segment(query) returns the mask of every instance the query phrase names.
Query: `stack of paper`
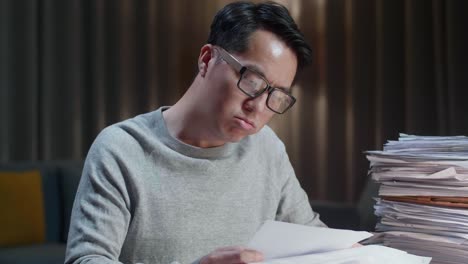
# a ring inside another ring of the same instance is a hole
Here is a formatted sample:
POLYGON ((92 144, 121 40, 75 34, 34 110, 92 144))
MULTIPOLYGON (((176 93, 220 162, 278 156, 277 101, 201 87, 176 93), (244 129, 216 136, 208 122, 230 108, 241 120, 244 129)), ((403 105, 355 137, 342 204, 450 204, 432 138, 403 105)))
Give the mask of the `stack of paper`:
POLYGON ((382 233, 379 239, 384 245, 403 250, 417 255, 433 257, 432 263, 468 263, 468 137, 463 136, 447 137, 426 137, 401 134, 399 141, 389 141, 384 147, 384 151, 367 151, 367 157, 370 162, 370 168, 369 172, 374 180, 380 183, 379 194, 380 198, 376 199, 375 213, 380 219, 375 230, 382 233))
POLYGON ((386 263, 391 264, 428 264, 431 259, 426 257, 420 257, 398 250, 383 246, 370 245, 372 246, 352 247, 358 242, 372 236, 370 233, 361 231, 343 230, 319 227, 313 227, 287 223, 274 221, 267 221, 255 235, 248 245, 249 248, 255 249, 263 253, 265 260, 264 264, 316 264, 320 263, 337 264, 350 264, 354 263, 369 264, 373 263, 378 264, 386 263))

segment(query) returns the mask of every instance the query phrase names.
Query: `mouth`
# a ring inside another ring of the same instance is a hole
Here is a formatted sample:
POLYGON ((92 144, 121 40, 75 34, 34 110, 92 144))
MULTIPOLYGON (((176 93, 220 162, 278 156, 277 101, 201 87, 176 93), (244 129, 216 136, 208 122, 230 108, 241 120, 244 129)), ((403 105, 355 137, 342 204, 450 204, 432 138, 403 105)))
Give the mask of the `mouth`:
POLYGON ((255 125, 254 122, 251 121, 245 118, 240 118, 242 117, 235 116, 235 118, 240 122, 238 123, 242 126, 241 127, 247 130, 250 130, 255 129, 255 125))

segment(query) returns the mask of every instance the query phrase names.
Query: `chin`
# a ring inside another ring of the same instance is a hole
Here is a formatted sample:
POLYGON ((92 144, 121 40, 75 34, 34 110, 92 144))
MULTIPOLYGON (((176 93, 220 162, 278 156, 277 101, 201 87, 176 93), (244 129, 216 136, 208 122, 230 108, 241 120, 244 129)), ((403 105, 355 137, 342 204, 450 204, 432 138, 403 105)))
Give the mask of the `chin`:
POLYGON ((238 131, 234 131, 234 132, 229 133, 228 139, 229 139, 228 141, 233 143, 241 141, 241 140, 250 135, 251 134, 245 133, 243 130, 242 133, 238 131))
POLYGON ((248 131, 240 128, 236 126, 229 126, 231 127, 226 127, 222 130, 224 135, 225 141, 228 142, 235 143, 240 141, 246 137, 250 135, 254 134, 257 132, 256 130, 248 131))
POLYGON ((233 138, 229 141, 232 143, 236 143, 240 141, 244 138, 246 137, 244 136, 242 137, 233 138))

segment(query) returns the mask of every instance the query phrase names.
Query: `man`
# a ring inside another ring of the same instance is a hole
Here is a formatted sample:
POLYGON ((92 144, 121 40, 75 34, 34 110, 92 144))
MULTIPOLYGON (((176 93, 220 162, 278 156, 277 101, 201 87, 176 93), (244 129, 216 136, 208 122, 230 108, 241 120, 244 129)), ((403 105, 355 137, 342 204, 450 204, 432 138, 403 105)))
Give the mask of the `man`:
POLYGON ((265 220, 276 220, 309 225, 325 226, 311 209, 307 196, 300 186, 289 161, 284 146, 271 129, 264 125, 276 114, 282 114, 295 103, 290 90, 298 67, 302 67, 310 60, 311 52, 286 9, 279 4, 269 3, 256 4, 239 2, 227 5, 215 15, 207 45, 202 46, 198 61, 199 73, 182 98, 173 107, 163 107, 157 110, 111 126, 102 131, 89 151, 73 210, 67 249, 66 263, 221 263, 246 263, 262 261, 262 253, 236 245, 245 245, 265 220))

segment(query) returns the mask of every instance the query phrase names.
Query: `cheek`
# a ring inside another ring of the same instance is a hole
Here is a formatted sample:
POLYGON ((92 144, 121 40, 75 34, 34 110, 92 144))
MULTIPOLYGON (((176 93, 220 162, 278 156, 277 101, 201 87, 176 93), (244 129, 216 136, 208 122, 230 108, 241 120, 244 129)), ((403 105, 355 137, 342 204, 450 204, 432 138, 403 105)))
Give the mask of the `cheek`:
POLYGON ((267 109, 268 113, 266 113, 262 121, 265 123, 263 124, 266 124, 272 119, 275 114, 271 111, 268 108, 268 111, 267 109))
POLYGON ((223 92, 219 94, 218 101, 219 103, 218 108, 222 109, 223 112, 237 112, 242 106, 243 102, 245 99, 245 95, 237 88, 236 84, 233 85, 231 84, 223 87, 223 92))
POLYGON ((216 80, 216 86, 212 87, 211 91, 207 94, 206 102, 205 103, 213 102, 216 109, 213 109, 213 111, 218 111, 222 110, 223 106, 228 103, 232 97, 232 90, 233 90, 230 86, 232 85, 228 80, 220 78, 214 80, 216 80))
POLYGON ((259 126, 257 128, 256 132, 260 131, 273 117, 274 115, 274 113, 269 110, 268 111, 268 112, 262 114, 259 119, 259 126))

